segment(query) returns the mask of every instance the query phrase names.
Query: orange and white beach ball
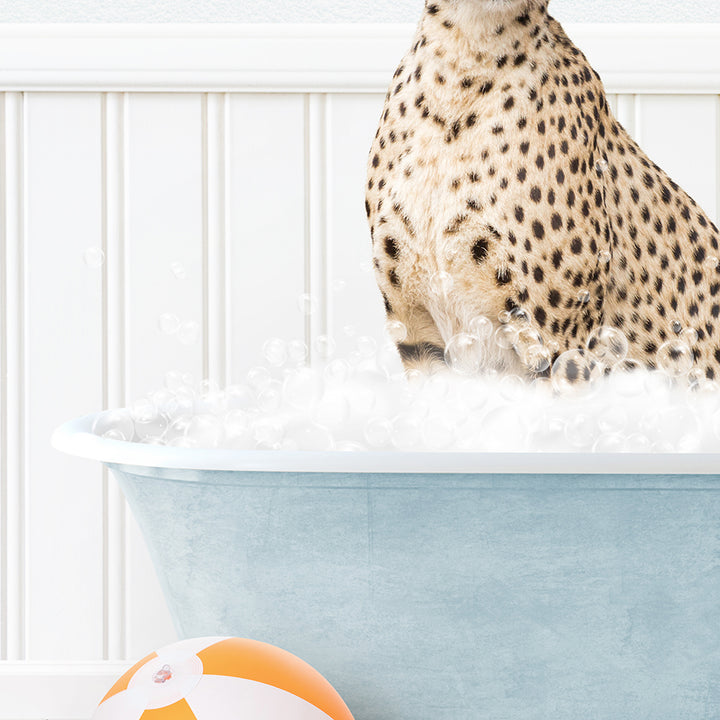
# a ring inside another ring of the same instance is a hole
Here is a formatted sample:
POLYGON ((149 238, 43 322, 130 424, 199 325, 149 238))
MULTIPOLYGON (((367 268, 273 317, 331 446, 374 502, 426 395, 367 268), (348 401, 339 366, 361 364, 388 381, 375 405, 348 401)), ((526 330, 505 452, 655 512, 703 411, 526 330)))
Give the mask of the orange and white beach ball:
POLYGON ((235 638, 200 638, 178 642, 149 655, 123 675, 104 698, 93 716, 94 720, 289 720, 353 720, 351 713, 337 692, 319 672, 297 657, 274 646, 252 640, 235 638))

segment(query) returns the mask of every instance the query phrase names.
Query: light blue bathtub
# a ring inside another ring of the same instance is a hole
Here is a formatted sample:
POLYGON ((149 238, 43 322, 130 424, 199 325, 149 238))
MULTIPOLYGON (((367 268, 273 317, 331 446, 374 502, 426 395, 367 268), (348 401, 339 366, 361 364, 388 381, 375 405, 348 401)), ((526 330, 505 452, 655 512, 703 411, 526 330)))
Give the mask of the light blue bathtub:
POLYGON ((118 479, 145 535, 180 636, 239 635, 274 643, 302 657, 330 679, 358 720, 702 720, 720 718, 720 456, 662 456, 288 453, 184 450, 124 444, 91 436, 92 417, 61 427, 53 440, 59 449, 106 462, 118 479))

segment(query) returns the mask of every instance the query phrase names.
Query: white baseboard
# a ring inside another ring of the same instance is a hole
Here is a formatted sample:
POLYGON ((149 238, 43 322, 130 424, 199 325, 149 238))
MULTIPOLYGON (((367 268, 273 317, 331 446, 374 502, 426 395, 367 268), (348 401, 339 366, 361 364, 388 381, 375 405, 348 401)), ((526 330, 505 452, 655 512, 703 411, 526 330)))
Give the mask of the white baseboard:
POLYGON ((0 720, 88 720, 101 700, 117 679, 130 667, 130 663, 100 662, 95 664, 80 663, 48 664, 26 663, 0 663, 0 720))

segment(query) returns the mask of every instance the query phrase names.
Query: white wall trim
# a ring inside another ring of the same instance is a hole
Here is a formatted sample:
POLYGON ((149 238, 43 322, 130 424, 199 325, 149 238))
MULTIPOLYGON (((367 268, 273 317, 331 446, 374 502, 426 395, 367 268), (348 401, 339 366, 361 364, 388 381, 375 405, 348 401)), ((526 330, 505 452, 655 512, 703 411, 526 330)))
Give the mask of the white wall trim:
MULTIPOLYGON (((0 90, 202 91, 315 92, 376 92, 386 90, 389 75, 412 37, 413 25, 295 25, 171 24, 167 25, 97 24, 0 24, 0 90)), ((720 24, 568 24, 567 31, 600 72, 610 93, 648 93, 657 92, 694 93, 720 92, 720 24)))
POLYGON ((79 720, 90 717, 96 707, 110 688, 130 667, 132 663, 87 663, 42 664, 34 663, 0 663, 0 720, 79 720))

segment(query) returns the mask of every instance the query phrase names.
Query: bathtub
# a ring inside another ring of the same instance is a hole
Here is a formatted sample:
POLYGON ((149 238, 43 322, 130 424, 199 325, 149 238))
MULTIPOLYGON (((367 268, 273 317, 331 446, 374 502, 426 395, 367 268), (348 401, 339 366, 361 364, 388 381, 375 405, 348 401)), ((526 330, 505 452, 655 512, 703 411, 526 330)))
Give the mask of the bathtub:
POLYGON ((116 476, 143 531, 180 637, 233 634, 273 643, 300 656, 321 671, 338 690, 358 720, 637 720, 696 720, 720 717, 720 455, 643 455, 355 453, 199 451, 122 443, 93 436, 91 415, 61 427, 53 438, 59 450, 104 462, 116 476))

